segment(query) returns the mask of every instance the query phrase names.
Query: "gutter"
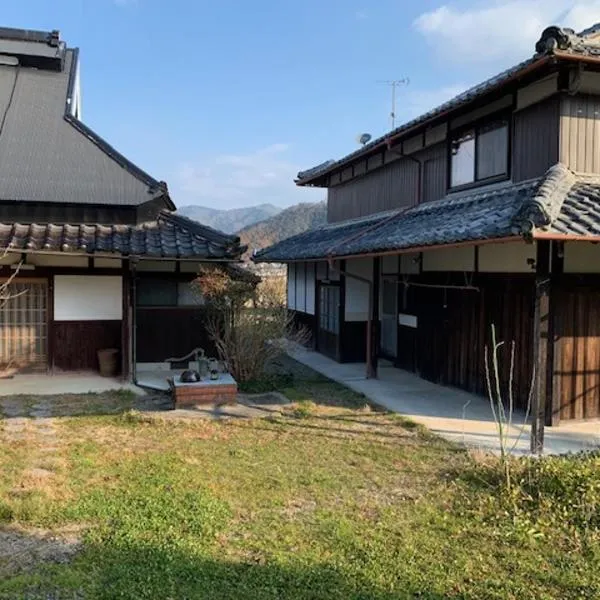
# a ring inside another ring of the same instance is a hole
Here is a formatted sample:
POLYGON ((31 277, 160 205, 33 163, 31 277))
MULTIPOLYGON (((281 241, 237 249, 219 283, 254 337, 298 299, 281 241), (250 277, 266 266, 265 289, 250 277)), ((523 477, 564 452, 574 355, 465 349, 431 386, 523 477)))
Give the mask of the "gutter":
MULTIPOLYGON (((421 252, 432 250, 464 247, 469 246, 478 246, 490 244, 510 243, 523 241, 524 237, 520 235, 515 235, 507 237, 472 240, 446 244, 432 245, 426 245, 380 251, 376 251, 359 254, 328 256, 305 257, 294 259, 268 259, 258 262, 284 264, 312 261, 324 261, 348 259, 375 257, 391 256, 421 252)), ((582 240, 595 241, 600 241, 600 237, 596 238, 591 238, 588 236, 582 236, 582 240)), ((553 236, 556 234, 535 234, 533 238, 549 236, 553 236)))

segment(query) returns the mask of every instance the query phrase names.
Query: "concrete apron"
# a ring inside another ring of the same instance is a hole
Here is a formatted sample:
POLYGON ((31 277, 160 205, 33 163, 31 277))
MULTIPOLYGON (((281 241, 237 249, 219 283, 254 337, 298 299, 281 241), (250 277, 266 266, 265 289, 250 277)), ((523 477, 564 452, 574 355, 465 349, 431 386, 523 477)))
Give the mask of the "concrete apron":
MULTIPOLYGON (((471 447, 497 453, 501 452, 497 427, 488 399, 456 389, 430 383, 411 373, 395 368, 389 363, 380 364, 378 380, 366 380, 364 364, 340 364, 316 352, 296 346, 289 350, 290 357, 333 380, 363 394, 372 402, 389 410, 406 416, 446 439, 471 447)), ((588 422, 566 423, 557 428, 545 428, 545 454, 562 454, 600 447, 600 421, 588 422)), ((516 410, 513 416, 513 425, 508 435, 508 447, 515 445, 515 454, 528 454, 530 446, 530 426, 525 421, 525 413, 516 410)))
POLYGON ((0 379, 0 396, 28 395, 41 396, 72 394, 101 393, 110 391, 127 390, 131 391, 137 395, 144 395, 145 391, 131 383, 124 382, 117 378, 103 377, 96 373, 70 373, 53 375, 45 374, 29 374, 17 375, 9 379, 0 379))

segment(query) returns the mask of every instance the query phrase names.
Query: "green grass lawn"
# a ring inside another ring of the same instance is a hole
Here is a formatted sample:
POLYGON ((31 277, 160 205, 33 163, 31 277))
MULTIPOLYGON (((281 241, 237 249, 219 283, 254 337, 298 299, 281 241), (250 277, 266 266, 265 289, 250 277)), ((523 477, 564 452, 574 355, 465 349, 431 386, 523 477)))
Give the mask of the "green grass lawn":
MULTIPOLYGON (((509 503, 499 501, 494 467, 392 415, 365 408, 365 399, 304 369, 296 371, 284 391, 293 402, 284 415, 258 420, 176 422, 136 413, 64 416, 53 419, 53 431, 44 433, 32 419, 18 435, 4 428, 0 450, 0 526, 27 536, 77 534, 81 546, 68 560, 0 559, 0 598, 25 599, 269 599, 516 598, 600 598, 600 547, 593 518, 576 523, 567 512, 547 520, 548 512, 516 495, 509 503)), ((102 397, 94 397, 94 406, 102 407, 102 397)), ((105 399, 114 410, 115 396, 105 399)))

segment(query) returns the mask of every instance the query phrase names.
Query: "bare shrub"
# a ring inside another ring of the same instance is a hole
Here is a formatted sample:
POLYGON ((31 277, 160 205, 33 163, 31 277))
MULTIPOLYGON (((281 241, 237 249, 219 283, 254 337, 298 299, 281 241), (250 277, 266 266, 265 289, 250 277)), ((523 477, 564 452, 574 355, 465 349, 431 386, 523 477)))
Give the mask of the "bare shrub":
POLYGON ((259 294, 254 278, 235 277, 221 267, 202 267, 197 282, 209 308, 206 326, 209 334, 215 343, 220 359, 226 363, 231 373, 239 383, 243 383, 262 379, 269 364, 283 354, 289 341, 304 343, 308 336, 306 330, 296 331, 293 326, 293 320, 286 308, 275 295, 274 291, 263 287, 259 294))
POLYGON ((503 390, 499 352, 506 343, 497 340, 495 324, 491 324, 491 350, 486 344, 485 351, 485 363, 486 385, 491 408, 496 427, 500 449, 500 461, 504 476, 505 490, 510 491, 512 486, 511 467, 511 459, 515 452, 526 428, 526 423, 530 413, 535 380, 535 371, 532 377, 524 422, 518 429, 518 433, 515 439, 511 444, 511 433, 515 409, 514 396, 515 342, 510 342, 509 378, 506 386, 503 390))

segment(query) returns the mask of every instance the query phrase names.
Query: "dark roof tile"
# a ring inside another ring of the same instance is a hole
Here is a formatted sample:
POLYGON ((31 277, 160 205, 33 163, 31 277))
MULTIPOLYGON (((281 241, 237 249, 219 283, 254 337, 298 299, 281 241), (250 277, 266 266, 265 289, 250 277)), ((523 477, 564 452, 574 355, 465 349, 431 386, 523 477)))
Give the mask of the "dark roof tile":
POLYGON ((0 249, 50 251, 54 252, 115 254, 164 258, 188 258, 237 260, 246 249, 240 242, 238 237, 224 234, 195 222, 163 211, 157 220, 137 225, 41 224, 0 224, 0 249))
POLYGON ((521 236, 531 239, 536 232, 600 236, 600 178, 578 177, 562 164, 557 164, 548 170, 544 177, 520 183, 459 194, 452 194, 440 200, 419 205, 410 209, 377 215, 370 218, 333 224, 292 237, 258 253, 254 258, 257 262, 281 262, 332 257, 339 257, 458 243, 521 236))

